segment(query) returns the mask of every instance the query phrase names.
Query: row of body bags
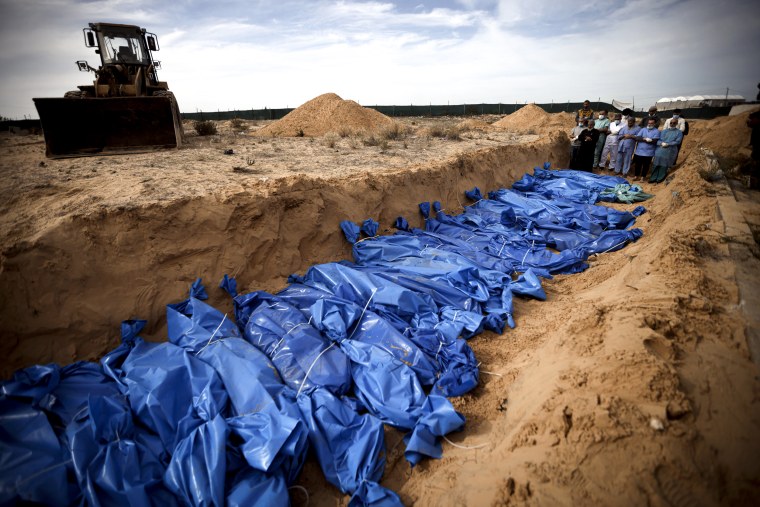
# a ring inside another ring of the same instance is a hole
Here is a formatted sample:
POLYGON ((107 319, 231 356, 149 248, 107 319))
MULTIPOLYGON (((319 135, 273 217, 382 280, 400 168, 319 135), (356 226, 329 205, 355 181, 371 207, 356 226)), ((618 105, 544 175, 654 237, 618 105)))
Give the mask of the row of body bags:
MULTIPOLYGON (((368 219, 360 226, 346 222, 340 225, 353 245, 354 261, 314 265, 303 276, 291 275, 288 287, 275 295, 261 291, 237 295, 235 280, 225 277, 220 285, 234 298, 234 316, 228 316, 205 303, 206 293, 199 280, 191 286, 189 299, 167 306, 168 342, 151 344, 138 337, 145 321, 124 321, 121 345, 95 363, 80 362, 62 367, 52 364, 25 368, 0 385, 0 506, 24 501, 55 505, 289 505, 289 495, 310 449, 330 484, 351 495, 350 505, 399 505, 399 496, 379 484, 385 465, 385 424, 404 430, 405 457, 412 466, 427 457, 440 458, 442 436, 463 428, 464 420, 447 398, 471 391, 478 383, 478 363, 466 340, 486 329, 499 333, 514 325, 512 297, 546 298, 539 278, 584 270, 588 256, 617 249, 642 235, 630 227, 643 207, 628 213, 590 204, 585 193, 551 196, 502 188, 484 199, 475 188, 466 194, 476 201, 457 216, 445 213, 438 203, 419 205, 426 220, 424 230, 410 228, 403 218, 396 220, 397 234, 376 237, 378 223, 368 219)), ((620 179, 582 174, 579 181, 573 171, 552 171, 541 180, 562 181, 573 188, 590 178, 589 193, 620 179)))

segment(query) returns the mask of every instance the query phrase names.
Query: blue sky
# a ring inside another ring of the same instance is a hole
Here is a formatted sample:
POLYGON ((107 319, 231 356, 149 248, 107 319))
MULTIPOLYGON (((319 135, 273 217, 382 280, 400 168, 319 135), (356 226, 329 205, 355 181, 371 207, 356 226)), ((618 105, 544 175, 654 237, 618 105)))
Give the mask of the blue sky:
POLYGON ((754 100, 760 78, 760 7, 755 0, 650 0, 565 2, 546 0, 459 0, 415 2, 298 0, 270 1, 242 0, 161 2, 140 0, 0 0, 0 115, 16 118, 37 117, 31 97, 56 97, 93 78, 77 70, 74 61, 84 59, 96 66, 99 57, 83 45, 82 29, 91 21, 137 24, 157 34, 162 49, 153 56, 162 62, 161 79, 168 81, 183 111, 294 107, 329 91, 364 105, 577 101, 588 99, 635 101, 637 108, 645 108, 664 96, 732 93, 754 100))

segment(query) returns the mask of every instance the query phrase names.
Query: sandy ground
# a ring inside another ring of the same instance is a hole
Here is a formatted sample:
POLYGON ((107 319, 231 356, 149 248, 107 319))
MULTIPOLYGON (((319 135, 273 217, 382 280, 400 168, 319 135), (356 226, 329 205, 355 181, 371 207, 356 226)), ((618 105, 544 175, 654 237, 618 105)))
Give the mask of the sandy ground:
MULTIPOLYGON (((405 503, 419 505, 750 505, 760 497, 760 398, 758 312, 760 305, 760 203, 759 194, 723 177, 709 183, 698 174, 709 164, 700 147, 711 148, 727 174, 748 155, 745 115, 694 123, 676 169, 665 185, 644 187, 655 195, 637 222, 645 236, 623 250, 595 257, 586 272, 546 282, 548 301, 515 301, 516 328, 500 336, 485 332, 470 342, 482 364, 481 385, 469 395, 451 400, 467 419, 466 429, 444 444, 444 459, 427 461, 412 469, 404 462, 400 432, 388 429, 388 461, 383 484, 397 491, 405 503)), ((565 118, 526 110, 506 117, 397 120, 404 135, 368 146, 369 134, 328 133, 314 137, 289 138, 254 135, 270 124, 220 122, 218 136, 198 137, 187 124, 188 141, 180 150, 136 155, 45 160, 42 137, 0 135, 0 308, 2 376, 7 378, 16 368, 42 362, 95 359, 118 344, 118 322, 129 317, 149 318, 148 339, 165 337, 164 304, 184 299, 188 285, 199 275, 208 283, 212 304, 228 312, 230 302, 214 286, 224 273, 236 275, 242 289, 280 289, 289 273, 302 272, 313 263, 348 258, 351 252, 337 225, 344 218, 357 222, 371 216, 386 230, 399 214, 418 224, 417 202, 438 199, 452 212, 462 208, 464 190, 477 185, 485 191, 508 185, 544 160, 565 166, 568 154, 565 118)), ((326 483, 314 462, 308 462, 299 484, 309 492, 311 505, 345 505, 348 499, 326 483)), ((301 491, 293 490, 292 502, 305 506, 301 491)))

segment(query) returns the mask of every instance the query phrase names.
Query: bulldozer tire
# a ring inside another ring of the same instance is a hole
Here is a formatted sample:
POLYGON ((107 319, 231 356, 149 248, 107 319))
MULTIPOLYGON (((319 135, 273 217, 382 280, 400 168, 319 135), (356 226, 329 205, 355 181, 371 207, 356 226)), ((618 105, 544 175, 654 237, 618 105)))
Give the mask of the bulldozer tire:
POLYGON ((88 96, 86 92, 81 90, 76 90, 72 91, 68 91, 64 94, 64 98, 84 98, 88 96))

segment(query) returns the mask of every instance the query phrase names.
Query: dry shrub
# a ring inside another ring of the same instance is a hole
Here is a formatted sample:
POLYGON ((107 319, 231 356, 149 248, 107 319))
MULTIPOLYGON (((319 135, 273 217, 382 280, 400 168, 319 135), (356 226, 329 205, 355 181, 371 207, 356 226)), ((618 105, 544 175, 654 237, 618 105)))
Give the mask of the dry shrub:
POLYGON ((446 127, 437 125, 430 127, 429 132, 429 136, 432 137, 443 138, 447 140, 458 141, 462 140, 461 135, 464 130, 461 127, 455 126, 446 127))
POLYGON ((366 146, 378 146, 380 142, 380 138, 379 140, 374 134, 370 134, 367 136, 362 138, 362 143, 366 146))
POLYGON ((394 122, 390 125, 382 129, 380 133, 381 138, 388 140, 398 140, 402 139, 407 136, 407 131, 405 127, 398 122, 394 122))
POLYGON ((194 128, 199 136, 204 136, 213 135, 217 134, 217 129, 215 123, 209 120, 200 120, 194 122, 194 128))
POLYGON ((231 120, 230 125, 233 130, 237 132, 239 132, 247 129, 246 125, 245 124, 242 119, 238 118, 235 118, 231 120))
POLYGON ((327 147, 333 149, 335 148, 337 143, 339 139, 339 135, 333 132, 328 132, 323 138, 323 144, 327 147))
POLYGON ((446 137, 446 130, 443 126, 439 125, 434 125, 430 127, 429 128, 429 136, 432 137, 446 137))
POLYGON ((446 129, 444 137, 448 140, 457 141, 461 141, 462 139, 461 135, 463 131, 460 127, 453 126, 446 129))
POLYGON ((356 131, 350 127, 346 125, 342 126, 338 129, 337 133, 341 138, 345 138, 350 137, 356 134, 356 131))

